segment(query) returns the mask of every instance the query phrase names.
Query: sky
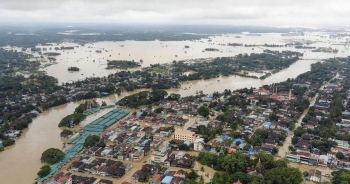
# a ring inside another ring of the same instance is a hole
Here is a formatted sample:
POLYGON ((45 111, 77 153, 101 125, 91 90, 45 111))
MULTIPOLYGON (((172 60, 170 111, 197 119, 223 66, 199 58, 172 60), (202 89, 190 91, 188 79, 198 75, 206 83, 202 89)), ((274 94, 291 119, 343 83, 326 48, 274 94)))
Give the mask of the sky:
POLYGON ((350 0, 240 0, 134 0, 0 0, 0 22, 11 22, 15 23, 28 22, 93 23, 115 23, 138 24, 168 24, 191 25, 245 25, 280 26, 284 27, 293 26, 304 26, 308 27, 327 26, 348 26, 350 22, 350 0))

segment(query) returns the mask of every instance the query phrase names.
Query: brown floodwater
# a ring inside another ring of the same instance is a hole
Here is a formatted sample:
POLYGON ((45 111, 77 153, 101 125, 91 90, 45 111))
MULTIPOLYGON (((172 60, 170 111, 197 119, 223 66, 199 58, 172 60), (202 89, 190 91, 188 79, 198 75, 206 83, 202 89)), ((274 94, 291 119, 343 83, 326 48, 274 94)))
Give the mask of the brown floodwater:
MULTIPOLYGON (((170 62, 175 59, 177 60, 235 55, 241 53, 261 52, 264 49, 258 48, 253 49, 242 47, 230 47, 218 45, 218 43, 226 43, 231 42, 242 43, 261 44, 268 43, 283 44, 286 37, 282 37, 277 34, 267 34, 260 37, 254 36, 243 36, 238 39, 233 35, 213 37, 210 44, 208 40, 196 41, 163 42, 159 41, 145 42, 130 41, 120 42, 101 42, 89 44, 82 46, 71 51, 65 51, 62 55, 57 57, 58 63, 47 68, 48 74, 58 78, 61 82, 81 79, 90 76, 105 76, 109 73, 114 73, 115 70, 105 70, 103 63, 106 63, 106 59, 133 59, 136 61, 143 59, 143 67, 153 63, 163 63, 170 62), (68 73, 67 68, 74 63, 83 70, 78 73, 68 73), (224 52, 201 52, 208 47, 217 48, 224 52), (99 50, 103 48, 109 52, 96 53, 95 50, 99 50), (186 54, 184 47, 186 45, 190 46, 186 54), (84 72, 84 76, 80 75, 84 72), (89 57, 88 59, 81 59, 89 57)), ((16 144, 8 148, 4 151, 0 153, 0 173, 1 183, 13 184, 18 183, 32 183, 35 178, 37 173, 42 165, 40 161, 41 153, 45 150, 52 147, 61 149, 65 140, 62 140, 59 135, 62 129, 57 126, 60 120, 64 117, 72 113, 79 104, 79 102, 74 102, 67 104, 52 108, 42 113, 36 118, 34 118, 28 129, 24 130, 22 136, 16 140, 16 144)), ((299 60, 288 68, 281 71, 264 80, 235 76, 225 77, 221 77, 213 79, 183 82, 181 88, 166 90, 170 93, 178 93, 184 96, 192 95, 201 90, 205 93, 210 93, 227 89, 233 90, 246 87, 258 87, 262 85, 275 83, 283 81, 289 78, 294 78, 300 74, 310 70, 310 64, 317 62, 318 59, 344 55, 349 53, 344 46, 338 45, 334 46, 327 42, 327 45, 336 48, 341 49, 338 54, 328 53, 312 53, 307 50, 303 60, 299 60)), ((105 101, 109 104, 113 104, 121 98, 141 90, 138 90, 130 93, 123 92, 121 96, 113 95, 107 97, 95 99, 99 102, 105 101)), ((316 35, 308 35, 304 37, 288 37, 288 39, 307 40, 319 40, 323 41, 314 44, 326 44, 326 38, 321 38, 316 35)), ((109 111, 109 108, 98 113, 89 116, 82 124, 88 123, 109 111)), ((269 48, 272 50, 284 49, 282 48, 269 48)))
MULTIPOLYGON (((304 52, 304 59, 321 59, 346 56, 350 54, 348 47, 343 45, 334 45, 345 41, 341 39, 331 39, 324 37, 321 38, 319 34, 310 34, 303 36, 296 36, 288 37, 275 33, 271 33, 258 36, 246 36, 242 34, 231 34, 227 35, 213 36, 208 39, 180 41, 133 41, 133 40, 113 42, 109 41, 84 44, 84 46, 73 43, 63 43, 53 46, 36 46, 39 48, 44 48, 48 50, 41 52, 57 52, 62 55, 56 56, 56 63, 43 69, 47 74, 58 78, 59 82, 67 82, 73 80, 79 80, 94 76, 99 77, 106 76, 120 70, 116 69, 106 70, 107 64, 107 60, 133 60, 137 62, 143 59, 142 67, 147 67, 151 64, 164 63, 168 63, 177 60, 187 60, 205 58, 212 58, 230 56, 234 56, 241 53, 261 53, 264 49, 277 50, 279 51, 288 50, 304 52), (236 43, 262 45, 265 44, 276 44, 281 45, 296 41, 303 43, 307 41, 311 42, 310 46, 319 47, 330 47, 338 49, 339 53, 329 53, 311 52, 311 49, 296 49, 293 47, 239 47, 227 46, 227 43, 236 43), (61 50, 55 51, 53 47, 60 47, 63 46, 75 46, 74 50, 61 50), (80 68, 80 72, 68 72, 68 67, 75 66, 80 68), (220 50, 213 52, 202 52, 206 48, 215 48, 220 50), (184 47, 189 45, 189 49, 184 47), (98 49, 101 53, 96 52, 98 49), (242 38, 235 38, 239 36, 242 38)), ((48 59, 45 55, 43 61, 48 59)), ((34 53, 35 56, 39 56, 38 53, 34 53)), ((16 49, 20 51, 20 48, 13 48, 16 49)), ((47 61, 43 64, 51 62, 47 61)), ((30 53, 29 49, 27 52, 30 53)))

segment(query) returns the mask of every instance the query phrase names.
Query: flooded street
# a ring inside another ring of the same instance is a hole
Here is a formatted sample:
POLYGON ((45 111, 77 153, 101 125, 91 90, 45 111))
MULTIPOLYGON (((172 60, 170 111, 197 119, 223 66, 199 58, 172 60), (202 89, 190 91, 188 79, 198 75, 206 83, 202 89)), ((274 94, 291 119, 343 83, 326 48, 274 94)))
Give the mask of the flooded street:
MULTIPOLYGON (((246 36, 242 35, 242 38, 235 38, 234 35, 213 37, 211 43, 207 40, 195 41, 161 42, 162 41, 142 42, 133 41, 117 42, 102 42, 87 44, 73 50, 59 51, 61 55, 56 57, 58 64, 47 67, 47 73, 59 79, 60 82, 66 82, 70 80, 77 80, 93 76, 105 76, 111 73, 115 73, 116 70, 105 70, 107 59, 132 60, 139 61, 140 59, 144 60, 142 67, 157 63, 165 63, 177 60, 225 56, 233 56, 240 53, 262 52, 264 48, 255 48, 253 51, 251 47, 233 47, 217 44, 232 42, 247 44, 284 44, 283 39, 305 39, 318 40, 317 36, 291 37, 283 37, 278 34, 265 34, 262 36, 246 36), (82 70, 77 73, 68 73, 67 68, 71 66, 78 66, 82 70), (208 47, 218 48, 221 52, 201 52, 208 47), (103 49, 102 53, 97 53, 94 51, 103 49), (188 45, 188 49, 183 48, 188 45)), ((79 102, 75 102, 55 107, 42 113, 36 118, 34 118, 28 129, 24 130, 21 137, 16 140, 16 144, 8 148, 4 151, 0 153, 0 166, 2 169, 0 173, 1 183, 32 183, 36 177, 36 174, 42 165, 40 161, 41 153, 47 149, 52 147, 61 149, 63 141, 60 137, 60 133, 62 129, 58 127, 59 121, 66 116, 73 113, 79 102)), ((326 44, 334 48, 339 48, 338 54, 328 53, 313 53, 309 50, 304 52, 306 53, 303 60, 299 60, 288 68, 281 71, 264 80, 235 76, 225 77, 221 77, 213 79, 183 82, 181 88, 166 90, 170 93, 178 93, 184 96, 192 95, 201 90, 205 93, 211 93, 215 91, 221 92, 225 89, 229 89, 233 90, 246 87, 259 87, 263 85, 275 83, 283 81, 289 78, 294 78, 300 74, 310 70, 310 65, 317 62, 321 58, 350 55, 348 50, 342 45, 334 45, 326 44)), ((98 102, 105 101, 109 104, 113 104, 123 97, 141 91, 137 90, 130 93, 123 92, 121 96, 113 95, 107 97, 96 99, 98 102)), ((82 124, 88 123, 109 111, 110 109, 105 110, 87 117, 82 124)), ((282 48, 267 48, 273 50, 297 50, 291 47, 284 47, 282 48)), ((209 168, 205 166, 205 173, 212 172, 209 168)), ((126 175, 132 174, 132 171, 128 171, 126 175)), ((207 182, 209 177, 204 177, 207 182)), ((322 45, 326 43, 314 43, 322 45)), ((298 51, 303 52, 300 48, 298 51)), ((124 178, 128 179, 129 175, 124 178)), ((118 180, 118 182, 125 180, 118 180)))

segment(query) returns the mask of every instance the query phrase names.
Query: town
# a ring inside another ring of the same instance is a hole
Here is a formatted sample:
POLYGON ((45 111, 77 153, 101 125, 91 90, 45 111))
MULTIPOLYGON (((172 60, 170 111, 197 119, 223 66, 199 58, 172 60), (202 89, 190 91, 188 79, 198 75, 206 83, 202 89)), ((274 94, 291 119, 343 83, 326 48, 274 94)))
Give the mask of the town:
POLYGON ((204 183, 208 182, 219 183, 241 183, 274 181, 279 182, 289 177, 292 183, 299 183, 305 180, 317 182, 343 181, 350 171, 349 145, 350 103, 349 104, 350 88, 350 58, 336 58, 312 65, 311 71, 301 75, 297 78, 259 88, 247 88, 234 91, 228 90, 211 94, 198 93, 188 97, 172 94, 168 95, 165 91, 140 92, 122 99, 117 103, 118 107, 85 126, 79 134, 71 137, 68 143, 73 145, 66 150, 61 162, 54 163, 38 183, 121 183, 125 184, 137 182, 162 183, 204 183), (310 170, 300 171, 305 163, 310 170), (138 102, 139 98, 148 100, 138 102), (128 104, 133 104, 129 110, 128 104))

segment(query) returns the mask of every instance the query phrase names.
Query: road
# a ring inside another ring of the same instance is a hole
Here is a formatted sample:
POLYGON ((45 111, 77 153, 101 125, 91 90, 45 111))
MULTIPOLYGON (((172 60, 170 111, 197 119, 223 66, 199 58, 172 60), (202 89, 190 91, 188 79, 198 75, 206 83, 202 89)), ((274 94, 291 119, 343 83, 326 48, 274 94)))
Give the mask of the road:
MULTIPOLYGON (((280 158, 284 158, 289 151, 289 146, 293 144, 291 142, 293 135, 294 137, 294 131, 290 131, 288 134, 288 135, 285 142, 284 143, 279 149, 278 155, 280 158)), ((302 120, 308 112, 309 111, 309 107, 314 106, 316 100, 318 96, 318 94, 316 94, 315 97, 314 97, 310 100, 310 104, 308 108, 304 110, 304 111, 298 120, 298 121, 295 125, 295 129, 300 126, 301 126, 302 120)))
MULTIPOLYGON (((283 146, 279 147, 278 157, 281 158, 285 158, 286 155, 289 151, 289 146, 293 144, 291 142, 293 135, 294 137, 294 131, 290 131, 287 137, 285 142, 284 142, 283 146)), ((315 105, 316 100, 319 94, 318 93, 310 100, 310 104, 308 108, 306 109, 305 109, 295 126, 295 129, 300 126, 301 126, 302 119, 303 119, 309 110, 310 107, 315 105)), ((320 87, 319 90, 320 90, 329 85, 330 81, 331 81, 335 78, 339 76, 338 72, 334 77, 320 87)))

